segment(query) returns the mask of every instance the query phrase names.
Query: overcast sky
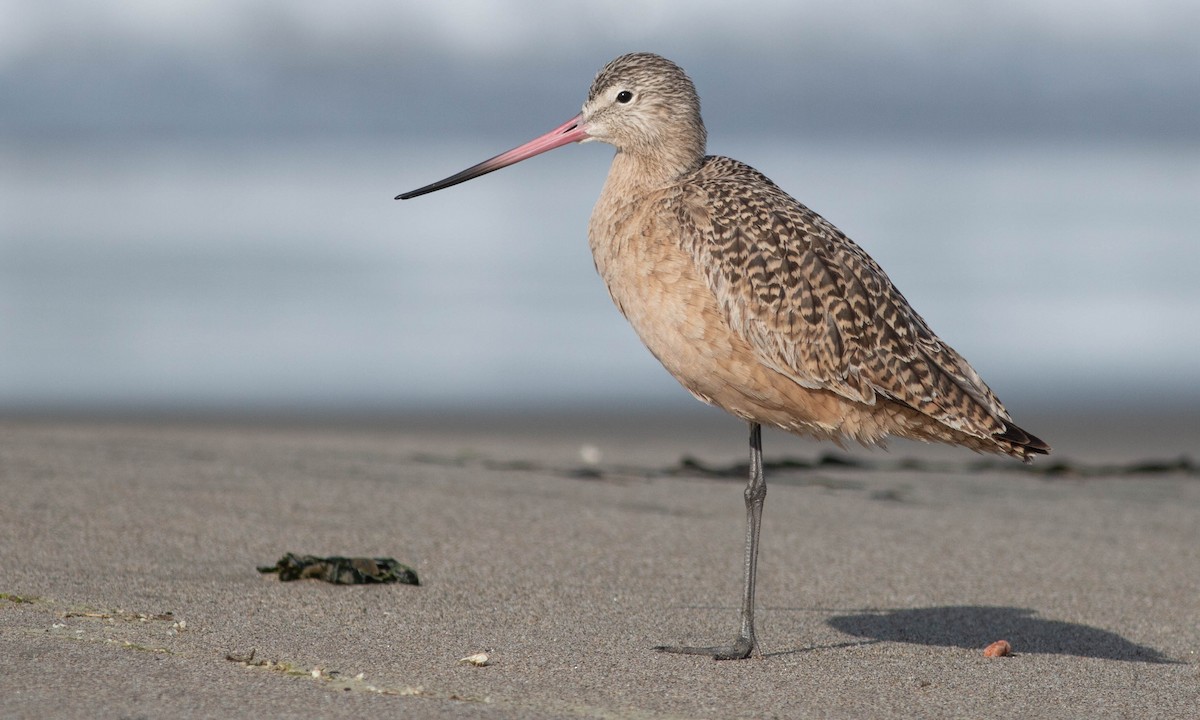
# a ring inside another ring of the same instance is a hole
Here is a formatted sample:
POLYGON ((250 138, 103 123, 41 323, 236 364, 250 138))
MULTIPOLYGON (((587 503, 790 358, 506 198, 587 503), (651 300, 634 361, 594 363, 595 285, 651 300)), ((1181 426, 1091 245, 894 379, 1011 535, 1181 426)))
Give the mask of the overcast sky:
POLYGON ((1194 0, 1005 0, 1001 2, 817 0, 728 4, 714 1, 553 3, 460 1, 443 3, 371 0, 340 4, 300 0, 122 0, 2 1, 0 9, 0 132, 11 135, 130 132, 166 134, 219 133, 422 133, 458 129, 528 132, 577 110, 593 73, 608 59, 627 50, 653 50, 680 62, 698 82, 710 126, 732 132, 1018 135, 1195 139, 1200 122, 1200 4, 1194 0))

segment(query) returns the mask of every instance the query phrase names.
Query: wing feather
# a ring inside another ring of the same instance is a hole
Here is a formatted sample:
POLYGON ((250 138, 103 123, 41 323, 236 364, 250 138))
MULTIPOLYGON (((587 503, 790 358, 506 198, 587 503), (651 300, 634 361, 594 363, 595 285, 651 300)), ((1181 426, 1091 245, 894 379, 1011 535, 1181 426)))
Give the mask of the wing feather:
POLYGON ((709 157, 682 193, 666 201, 683 231, 681 239, 714 292, 731 327, 745 338, 767 365, 805 387, 826 389, 870 406, 881 396, 904 404, 955 429, 978 437, 1005 433, 1008 413, 967 361, 935 335, 870 256, 829 222, 789 196, 756 170, 729 158, 709 157))

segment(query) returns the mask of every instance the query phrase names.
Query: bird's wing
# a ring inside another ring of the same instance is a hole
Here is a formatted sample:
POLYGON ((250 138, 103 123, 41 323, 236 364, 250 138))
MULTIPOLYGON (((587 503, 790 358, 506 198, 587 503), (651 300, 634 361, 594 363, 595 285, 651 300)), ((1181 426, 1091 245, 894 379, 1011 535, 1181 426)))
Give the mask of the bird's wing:
POLYGON ((667 202, 682 230, 681 241, 694 257, 731 326, 756 350, 763 362, 805 387, 826 389, 858 402, 873 404, 879 394, 905 404, 953 428, 981 437, 1005 432, 1006 411, 972 367, 928 327, 869 255, 821 216, 804 207, 751 167, 726 158, 708 158, 694 182, 686 184, 680 194, 667 202))

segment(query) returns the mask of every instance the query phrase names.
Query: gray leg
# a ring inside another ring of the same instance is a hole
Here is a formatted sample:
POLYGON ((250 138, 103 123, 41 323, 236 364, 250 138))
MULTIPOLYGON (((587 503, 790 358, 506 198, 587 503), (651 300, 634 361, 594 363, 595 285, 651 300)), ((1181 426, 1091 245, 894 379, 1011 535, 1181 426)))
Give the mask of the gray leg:
POLYGON ((754 600, 758 545, 761 523, 761 516, 766 494, 766 484, 762 465, 761 428, 758 423, 750 422, 750 467, 749 480, 744 494, 747 511, 747 525, 744 570, 744 589, 741 613, 741 627, 738 637, 731 645, 711 646, 659 646, 654 649, 662 652, 709 655, 718 660, 747 658, 758 649, 754 629, 754 600))

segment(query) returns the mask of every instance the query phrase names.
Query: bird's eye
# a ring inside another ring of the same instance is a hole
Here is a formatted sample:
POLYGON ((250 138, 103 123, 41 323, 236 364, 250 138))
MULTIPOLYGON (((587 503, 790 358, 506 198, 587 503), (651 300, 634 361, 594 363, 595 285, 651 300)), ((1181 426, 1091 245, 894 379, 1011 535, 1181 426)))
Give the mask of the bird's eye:
POLYGON ((630 102, 633 98, 633 92, 626 90, 621 90, 616 96, 617 102, 624 104, 630 102))

